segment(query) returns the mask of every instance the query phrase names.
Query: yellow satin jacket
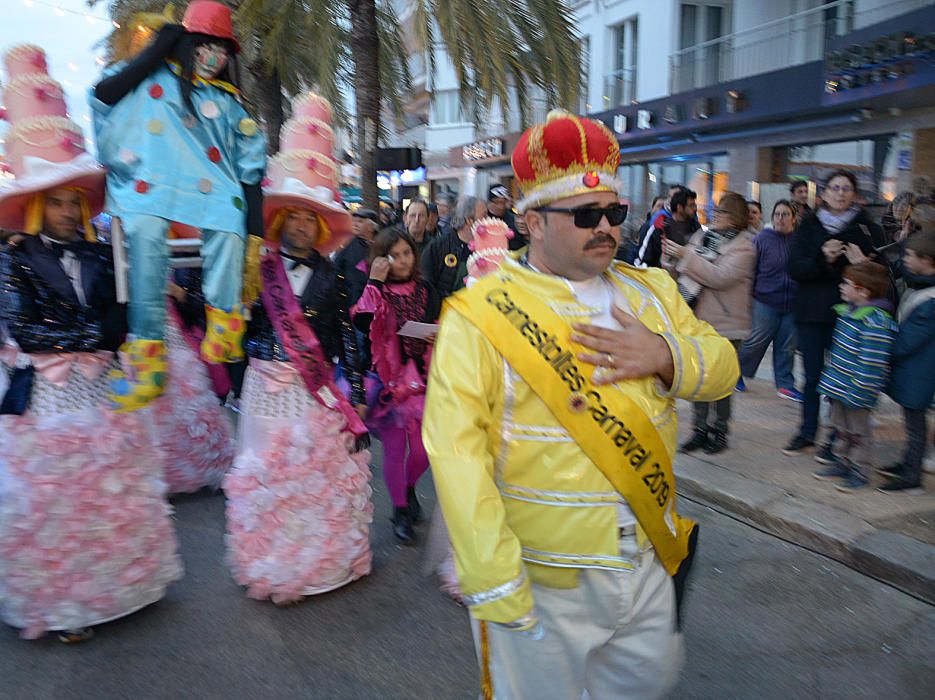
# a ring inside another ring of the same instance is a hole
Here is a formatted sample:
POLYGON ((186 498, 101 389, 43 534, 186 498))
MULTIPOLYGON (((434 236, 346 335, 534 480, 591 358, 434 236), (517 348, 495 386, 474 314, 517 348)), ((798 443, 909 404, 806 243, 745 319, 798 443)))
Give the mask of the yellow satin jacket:
MULTIPOLYGON (((456 310, 457 303, 486 303, 469 288, 458 292, 457 302, 445 306, 430 371, 422 434, 453 547, 460 585, 475 618, 508 624, 527 617, 533 608, 531 581, 550 587, 573 588, 581 568, 632 569, 632 564, 618 555, 617 504, 622 498, 518 373, 502 358, 480 330, 456 310)), ((654 377, 617 383, 615 389, 626 392, 651 418, 671 456, 676 448, 675 398, 710 402, 730 394, 739 375, 737 356, 729 341, 718 335, 710 325, 697 319, 684 301, 670 275, 662 269, 640 269, 617 262, 603 274, 625 297, 639 320, 666 340, 674 359, 674 381, 669 392, 654 377)), ((582 306, 563 279, 538 273, 507 260, 511 275, 568 322, 589 322, 594 310, 582 306)))

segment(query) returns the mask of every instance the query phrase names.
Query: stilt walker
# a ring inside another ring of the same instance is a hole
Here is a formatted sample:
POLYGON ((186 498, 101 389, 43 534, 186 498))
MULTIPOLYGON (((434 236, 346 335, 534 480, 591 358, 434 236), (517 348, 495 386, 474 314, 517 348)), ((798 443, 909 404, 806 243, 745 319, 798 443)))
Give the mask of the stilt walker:
POLYGON ((91 102, 95 117, 99 158, 108 168, 108 209, 119 219, 129 251, 129 338, 122 350, 128 362, 124 371, 111 372, 111 396, 118 410, 129 411, 142 407, 163 393, 167 361, 165 338, 165 295, 169 255, 167 237, 171 221, 196 227, 202 230, 207 327, 200 354, 209 362, 234 362, 243 358, 241 342, 245 326, 241 296, 255 299, 262 228, 262 196, 260 185, 265 169, 265 140, 240 103, 236 75, 236 55, 240 49, 232 28, 230 9, 215 1, 197 0, 189 5, 181 25, 165 24, 150 45, 95 86, 91 102), (247 276, 244 288, 245 256, 247 276))

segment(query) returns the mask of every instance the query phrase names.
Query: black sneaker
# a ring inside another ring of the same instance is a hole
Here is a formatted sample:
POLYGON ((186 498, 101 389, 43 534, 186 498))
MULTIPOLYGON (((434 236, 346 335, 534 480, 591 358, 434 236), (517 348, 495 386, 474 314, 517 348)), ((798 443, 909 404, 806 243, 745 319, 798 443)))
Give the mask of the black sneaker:
POLYGON ((877 488, 877 490, 883 493, 892 494, 923 495, 925 492, 920 483, 912 483, 896 475, 892 475, 887 483, 877 488))
POLYGON ((876 468, 878 473, 888 478, 900 478, 903 471, 903 465, 901 462, 886 467, 876 468))
POLYGON ((94 630, 90 627, 58 631, 57 635, 60 642, 67 644, 73 644, 83 642, 91 639, 94 635, 94 630))
POLYGON ((415 545, 415 535, 408 507, 398 507, 394 509, 394 514, 392 519, 394 536, 404 545, 415 545))
POLYGON ((834 462, 823 469, 813 472, 813 478, 820 480, 835 480, 845 478, 851 474, 851 469, 837 458, 834 462))
POLYGON ((835 487, 839 491, 843 493, 852 493, 860 489, 868 486, 868 479, 858 473, 854 470, 850 470, 849 474, 840 481, 835 487))
POLYGON ((805 438, 797 434, 782 451, 786 456, 795 456, 803 453, 808 448, 814 446, 814 441, 805 438))
POLYGON ((720 431, 713 431, 707 445, 704 446, 703 450, 705 454, 716 454, 726 450, 728 446, 728 442, 726 434, 720 431))
POLYGON ((819 447, 814 456, 815 461, 821 464, 828 465, 836 463, 837 457, 833 452, 830 445, 826 443, 819 447))
POLYGON ((707 431, 696 430, 691 438, 680 446, 679 451, 686 453, 692 452, 702 448, 706 448, 709 444, 709 439, 707 431))

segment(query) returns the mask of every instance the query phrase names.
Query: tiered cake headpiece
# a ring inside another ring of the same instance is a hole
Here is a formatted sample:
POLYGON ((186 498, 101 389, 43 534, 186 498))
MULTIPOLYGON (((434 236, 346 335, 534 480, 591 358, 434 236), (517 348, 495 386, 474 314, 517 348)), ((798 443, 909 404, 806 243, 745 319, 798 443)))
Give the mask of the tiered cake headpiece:
POLYGON ((326 224, 327 232, 321 231, 316 249, 324 256, 338 248, 353 235, 351 215, 342 204, 338 190, 339 168, 337 161, 332 157, 334 137, 331 125, 332 113, 330 103, 312 92, 295 99, 293 103, 293 116, 283 125, 281 151, 270 159, 268 167, 268 185, 264 191, 264 216, 268 230, 280 211, 287 208, 303 208, 313 210, 326 224))
MULTIPOLYGON (((11 124, 5 139, 7 164, 15 179, 0 188, 0 228, 34 233, 38 230, 26 230, 41 225, 41 210, 37 211, 37 194, 56 188, 69 187, 80 189, 85 196, 87 215, 93 217, 103 209, 105 170, 85 151, 83 130, 68 118, 63 89, 60 84, 49 76, 45 53, 39 46, 19 45, 8 50, 3 58, 8 81, 3 88, 4 104, 0 116, 11 124)), ((93 231, 85 231, 89 238, 93 231)))

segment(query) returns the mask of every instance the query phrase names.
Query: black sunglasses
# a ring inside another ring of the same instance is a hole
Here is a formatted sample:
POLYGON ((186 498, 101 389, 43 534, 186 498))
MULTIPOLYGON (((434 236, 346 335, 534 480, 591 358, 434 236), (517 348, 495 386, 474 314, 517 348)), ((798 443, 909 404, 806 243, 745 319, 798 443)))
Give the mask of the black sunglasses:
POLYGON ((629 206, 621 204, 614 204, 607 207, 600 208, 596 207, 560 208, 552 207, 540 207, 535 210, 542 212, 572 214, 574 218, 574 225, 579 228, 592 229, 598 226, 600 222, 605 216, 611 226, 620 226, 626 218, 629 206))

